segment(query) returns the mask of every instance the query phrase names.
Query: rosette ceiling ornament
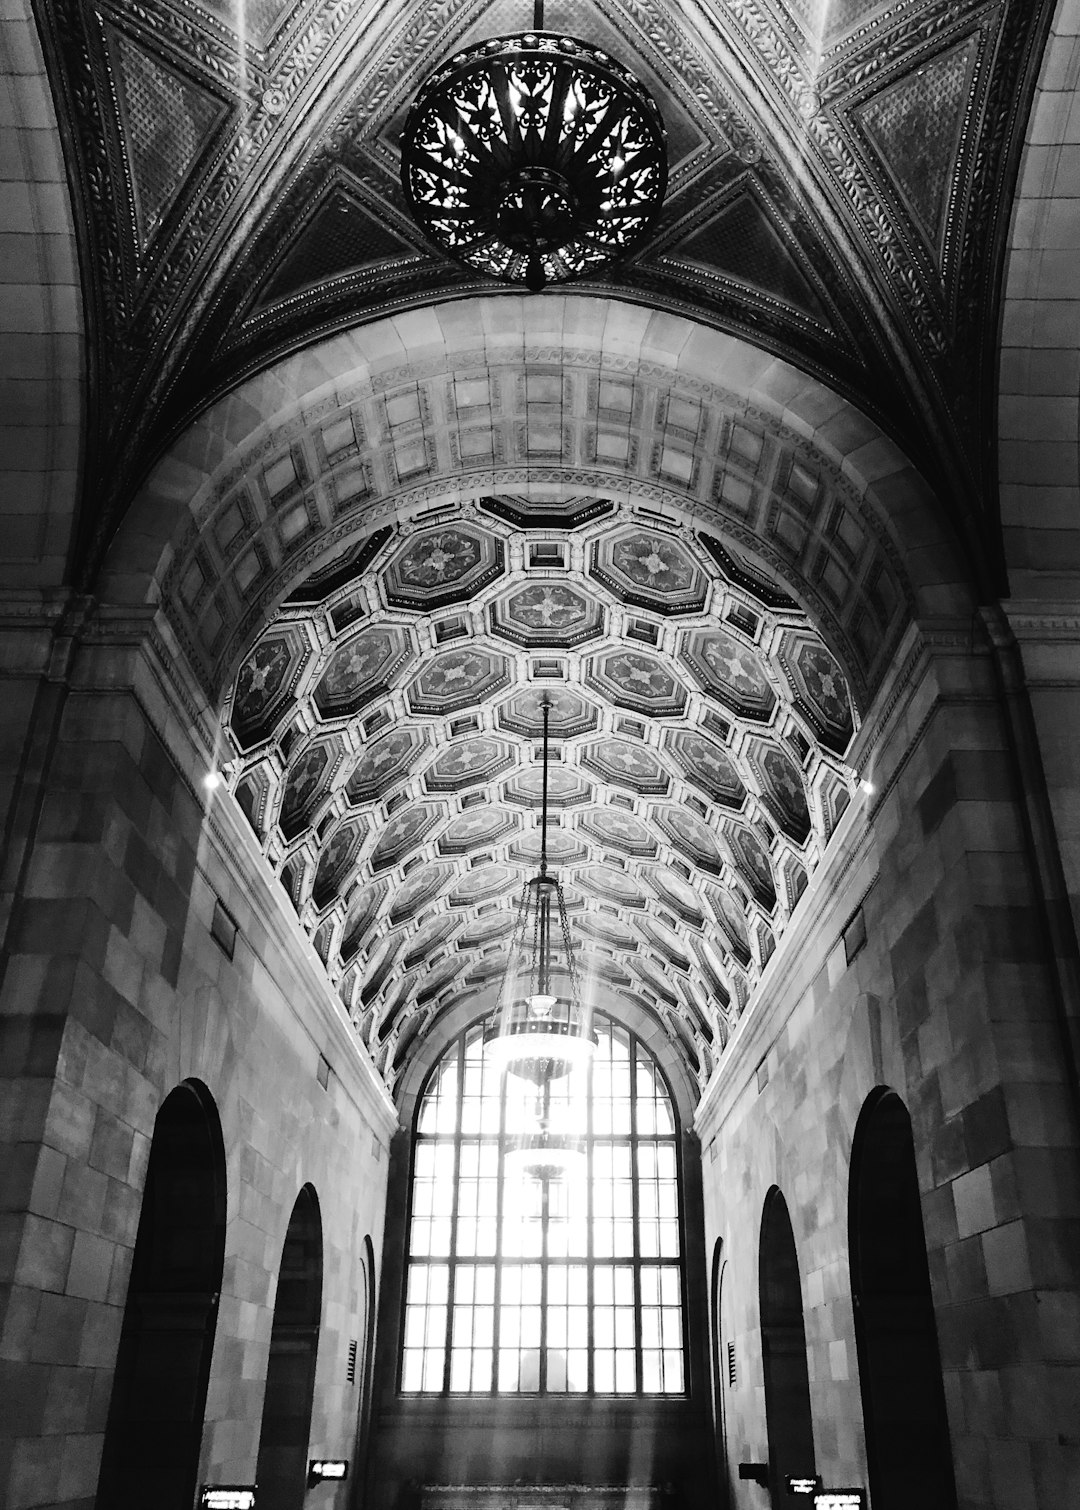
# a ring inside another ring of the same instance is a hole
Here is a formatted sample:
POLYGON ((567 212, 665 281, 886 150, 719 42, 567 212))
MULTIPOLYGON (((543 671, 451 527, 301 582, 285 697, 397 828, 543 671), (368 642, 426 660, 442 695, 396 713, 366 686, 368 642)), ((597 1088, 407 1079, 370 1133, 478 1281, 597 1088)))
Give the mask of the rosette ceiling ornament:
POLYGON ((436 70, 421 89, 408 115, 402 142, 402 184, 413 214, 430 238, 454 258, 500 280, 538 291, 550 283, 567 281, 630 252, 646 237, 661 208, 668 178, 665 133, 660 111, 646 90, 620 63, 590 44, 543 30, 543 0, 536 0, 533 31, 491 39, 460 52, 436 70))

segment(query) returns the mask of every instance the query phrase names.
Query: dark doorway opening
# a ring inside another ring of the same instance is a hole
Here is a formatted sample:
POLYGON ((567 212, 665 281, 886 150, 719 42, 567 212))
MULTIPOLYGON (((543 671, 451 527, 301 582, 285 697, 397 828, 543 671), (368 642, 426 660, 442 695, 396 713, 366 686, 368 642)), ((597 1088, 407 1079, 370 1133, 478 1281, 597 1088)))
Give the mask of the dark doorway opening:
POLYGON ((786 1202, 780 1190, 774 1186, 766 1197, 763 1211, 759 1255, 759 1297, 769 1458, 770 1491, 774 1510, 785 1510, 790 1502, 785 1485, 786 1475, 813 1475, 815 1455, 801 1286, 794 1237, 786 1202))
POLYGON ((318 1201, 312 1186, 305 1185, 297 1198, 287 1227, 275 1299, 256 1475, 260 1510, 300 1510, 306 1496, 309 1441, 321 1310, 322 1274, 322 1233, 318 1201))
POLYGON ((195 1498, 202 1431, 224 1259, 226 1190, 224 1145, 217 1113, 208 1091, 196 1082, 184 1082, 164 1100, 155 1122, 104 1442, 97 1497, 100 1510, 143 1510, 149 1499, 162 1510, 189 1510, 195 1498))
POLYGON ((856 1339, 866 1438, 870 1490, 875 1510, 899 1510, 916 1503, 925 1510, 956 1510, 955 1483, 910 1117, 899 1095, 881 1087, 866 1100, 855 1129, 849 1187, 849 1242, 856 1339))

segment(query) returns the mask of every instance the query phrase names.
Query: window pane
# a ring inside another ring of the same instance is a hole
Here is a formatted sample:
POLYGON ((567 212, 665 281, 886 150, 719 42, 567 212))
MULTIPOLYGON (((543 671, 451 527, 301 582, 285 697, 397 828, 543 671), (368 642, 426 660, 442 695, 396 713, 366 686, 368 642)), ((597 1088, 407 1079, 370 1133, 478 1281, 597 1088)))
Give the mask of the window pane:
POLYGON ((451 1049, 452 1057, 439 1069, 423 1098, 418 1118, 417 1131, 422 1134, 441 1132, 452 1133, 456 1122, 457 1104, 458 1069, 456 1053, 451 1049))
POLYGON ((616 1352, 615 1359, 615 1392, 620 1393, 636 1393, 636 1378, 635 1357, 632 1350, 621 1350, 616 1352))
POLYGON ((405 1343, 403 1354, 403 1388, 410 1390, 441 1390, 443 1386, 443 1367, 445 1356, 448 1270, 445 1265, 413 1265, 410 1269, 406 1296, 405 1343))
POLYGON ((456 1269, 450 1379, 450 1391, 486 1391, 491 1388, 492 1352, 494 1317, 495 1270, 493 1265, 474 1266, 460 1265, 456 1269))
POLYGON ((674 1144, 670 1142, 643 1141, 637 1147, 640 1252, 642 1257, 674 1257, 678 1255, 677 1181, 674 1144))
POLYGON ((649 1060, 640 1043, 637 1047, 636 1079, 638 1131, 643 1134, 672 1135, 675 1130, 670 1101, 656 1069, 649 1060))

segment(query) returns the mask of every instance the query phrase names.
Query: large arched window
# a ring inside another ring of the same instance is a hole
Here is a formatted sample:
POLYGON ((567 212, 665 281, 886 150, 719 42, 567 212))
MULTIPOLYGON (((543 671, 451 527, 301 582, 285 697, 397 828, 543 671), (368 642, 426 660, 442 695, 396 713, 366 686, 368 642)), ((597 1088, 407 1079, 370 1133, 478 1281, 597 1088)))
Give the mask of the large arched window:
POLYGON ((584 1150, 582 1174, 547 1193, 507 1168, 506 1155, 522 1114, 512 1077, 502 1077, 483 1054, 483 1025, 475 1025, 451 1045, 433 1071, 419 1105, 415 1136, 401 1387, 407 1393, 683 1394, 685 1387, 677 1143, 673 1104, 655 1061, 635 1035, 597 1014, 598 1049, 581 1085, 560 1081, 566 1115, 575 1107, 584 1150))

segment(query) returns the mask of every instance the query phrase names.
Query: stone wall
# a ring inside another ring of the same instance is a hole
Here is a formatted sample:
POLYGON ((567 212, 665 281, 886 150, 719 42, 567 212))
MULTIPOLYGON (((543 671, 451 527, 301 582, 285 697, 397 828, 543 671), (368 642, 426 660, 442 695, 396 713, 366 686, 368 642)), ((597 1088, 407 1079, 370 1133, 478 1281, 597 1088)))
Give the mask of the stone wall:
POLYGON ((63 580, 78 497, 86 363, 82 298, 70 196, 53 101, 32 6, 25 0, 7 0, 0 18, 3 147, 0 156, 0 221, 3 251, 0 268, 0 583, 20 590, 55 587, 63 580))
POLYGON ((1063 1011, 1021 788, 1016 746, 999 694, 994 653, 977 631, 910 641, 889 704, 871 713, 856 753, 875 789, 854 804, 700 1107, 707 1245, 723 1240, 724 1269, 720 1351, 734 1341, 738 1382, 719 1386, 733 1506, 764 1506, 765 1491, 734 1479, 739 1461, 765 1461, 768 1453, 758 1309, 758 1244, 765 1193, 778 1184, 790 1208, 802 1281, 818 1469, 827 1484, 867 1484, 848 1256, 847 1180, 853 1130, 868 1093, 882 1084, 900 1092, 911 1114, 961 1510, 1046 1510, 1080 1500, 1080 1447, 1075 1426, 1080 1379, 1080 1210, 1075 1112, 1063 1052, 1063 1011))
POLYGON ((151 650, 98 640, 72 655, 70 674, 46 686, 47 731, 31 721, 17 784, 25 841, 5 939, 0 1004, 1 1247, 0 1252, 0 1498, 7 1507, 92 1505, 153 1124, 164 1095, 185 1078, 203 1082, 217 1106, 227 1155, 226 1259, 202 1446, 202 1480, 253 1482, 277 1269, 288 1216, 301 1185, 310 1181, 320 1198, 324 1241, 323 1307, 311 1441, 312 1452, 353 1458, 362 1361, 354 1384, 347 1382, 348 1342, 363 1338, 361 1265, 365 1236, 380 1250, 392 1105, 290 918, 286 893, 273 884, 232 800, 200 787, 199 709, 184 704, 151 650), (238 925, 231 959, 210 930, 219 903, 238 925))

